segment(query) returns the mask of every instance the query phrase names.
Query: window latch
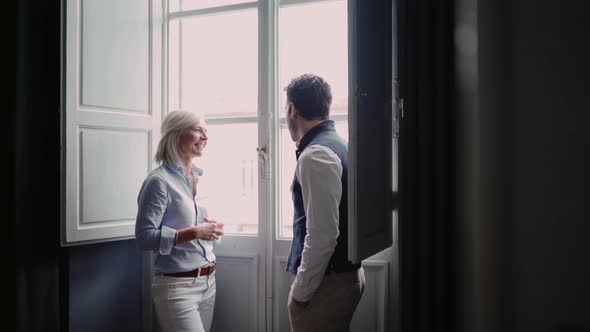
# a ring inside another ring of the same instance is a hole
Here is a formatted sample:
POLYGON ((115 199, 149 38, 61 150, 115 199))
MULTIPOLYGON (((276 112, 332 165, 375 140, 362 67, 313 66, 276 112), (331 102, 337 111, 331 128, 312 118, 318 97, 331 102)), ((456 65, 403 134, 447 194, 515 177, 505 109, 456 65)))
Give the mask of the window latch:
POLYGON ((393 124, 392 126, 393 130, 393 138, 397 139, 398 137, 399 139, 400 125, 401 119, 403 118, 404 110, 404 102, 403 98, 398 98, 400 99, 394 99, 393 114, 392 118, 393 124))
POLYGON ((271 174, 268 170, 268 156, 269 158, 268 150, 266 146, 262 146, 264 147, 257 147, 256 149, 258 153, 259 161, 259 174, 261 179, 265 179, 271 174))

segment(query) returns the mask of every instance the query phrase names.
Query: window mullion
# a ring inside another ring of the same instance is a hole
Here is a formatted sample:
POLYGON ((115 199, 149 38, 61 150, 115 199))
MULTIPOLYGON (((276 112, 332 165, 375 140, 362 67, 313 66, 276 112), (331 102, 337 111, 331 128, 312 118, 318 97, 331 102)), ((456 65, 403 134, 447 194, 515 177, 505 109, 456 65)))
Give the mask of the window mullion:
MULTIPOLYGON (((265 243, 266 280, 273 281, 274 259, 274 241, 276 237, 278 226, 276 221, 279 214, 277 193, 279 180, 278 153, 278 144, 277 133, 279 129, 278 125, 277 102, 277 32, 278 0, 259 0, 259 51, 258 55, 259 61, 259 146, 265 147, 269 157, 265 160, 258 160, 266 163, 264 169, 269 170, 264 178, 259 178, 259 227, 264 230, 261 234, 265 243)), ((267 319, 266 323, 267 329, 273 326, 273 305, 268 305, 266 313, 267 319)), ((274 282, 266 282, 266 298, 272 298, 274 282)))

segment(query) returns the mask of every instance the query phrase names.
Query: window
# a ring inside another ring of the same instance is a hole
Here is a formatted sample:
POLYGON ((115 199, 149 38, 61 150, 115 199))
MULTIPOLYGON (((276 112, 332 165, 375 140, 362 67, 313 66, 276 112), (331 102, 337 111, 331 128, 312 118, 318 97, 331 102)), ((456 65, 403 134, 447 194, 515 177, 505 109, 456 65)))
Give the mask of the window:
POLYGON ((202 206, 206 207, 209 213, 225 223, 226 234, 258 234, 258 161, 256 149, 258 145, 258 16, 256 3, 247 5, 236 10, 233 6, 211 7, 229 3, 229 1, 172 1, 178 11, 170 14, 168 38, 168 98, 170 110, 181 109, 198 112, 204 116, 208 126, 209 140, 206 152, 197 162, 205 172, 198 187, 199 192, 197 199, 202 206))
MULTIPOLYGON (((336 121, 336 128, 339 134, 348 140, 348 36, 347 1, 325 1, 321 2, 281 6, 279 10, 278 40, 279 48, 278 56, 279 70, 279 98, 281 107, 286 104, 286 95, 282 90, 292 78, 305 73, 315 73, 324 78, 331 86, 333 98, 330 114, 332 119, 336 121)), ((284 110, 280 114, 280 183, 279 192, 281 197, 280 202, 281 215, 279 236, 285 238, 292 238, 292 226, 293 210, 292 201, 289 190, 293 177, 296 162, 295 155, 295 146, 290 137, 286 124, 284 110)))
POLYGON ((197 162, 206 171, 198 187, 198 200, 215 218, 225 221, 227 235, 238 235, 246 248, 259 240, 288 242, 291 236, 292 206, 289 190, 295 167, 294 146, 286 129, 284 88, 292 78, 309 71, 323 76, 331 85, 333 94, 331 117, 336 123, 338 132, 350 141, 349 208, 356 209, 348 216, 363 221, 348 234, 364 233, 363 258, 391 243, 391 186, 382 174, 391 173, 391 91, 391 28, 383 24, 391 23, 392 7, 389 1, 303 0, 184 0, 124 2, 113 0, 83 2, 68 0, 66 8, 65 69, 65 111, 63 122, 63 244, 72 244, 133 238, 137 195, 144 177, 154 168, 153 157, 159 139, 162 116, 174 109, 192 110, 204 115, 208 123, 210 140, 206 155, 197 162), (375 241, 377 234, 386 234, 383 241, 375 241), (374 154, 376 144, 382 153, 374 154), (377 16, 381 25, 372 24, 377 16), (375 203, 385 208, 374 209, 375 203))
MULTIPOLYGON (((262 136, 272 138, 277 137, 278 143, 279 168, 276 173, 278 179, 279 238, 291 238, 293 209, 289 191, 296 161, 294 156, 295 146, 288 133, 283 107, 286 101, 283 89, 292 78, 304 73, 315 73, 325 78, 331 85, 333 94, 331 117, 336 121, 337 129, 342 136, 348 138, 348 55, 347 1, 298 2, 286 1, 278 8, 277 44, 275 49, 269 51, 276 56, 277 67, 265 68, 278 77, 276 86, 262 87, 258 84, 258 6, 255 2, 225 1, 172 1, 168 35, 168 91, 169 109, 187 109, 203 113, 208 122, 210 140, 206 154, 199 162, 206 172, 198 188, 204 195, 199 197, 200 202, 210 213, 226 223, 226 232, 234 234, 256 234, 258 229, 258 163, 257 152, 259 131, 263 131, 262 136), (258 101, 260 94, 279 101, 270 111, 279 121, 278 132, 272 132, 272 127, 265 123, 260 124, 258 101)), ((278 200, 269 200, 270 205, 278 200)))

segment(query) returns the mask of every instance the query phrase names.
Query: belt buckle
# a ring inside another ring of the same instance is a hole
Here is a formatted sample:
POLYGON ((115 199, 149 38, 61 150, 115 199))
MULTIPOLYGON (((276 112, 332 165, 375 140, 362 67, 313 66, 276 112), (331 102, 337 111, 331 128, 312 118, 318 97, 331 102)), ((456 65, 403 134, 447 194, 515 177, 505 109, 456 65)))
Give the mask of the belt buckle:
POLYGON ((202 276, 202 273, 204 273, 206 269, 207 274, 205 275, 209 275, 214 271, 215 267, 215 262, 212 262, 210 265, 199 268, 198 267, 197 276, 198 277, 202 276))
POLYGON ((202 275, 207 275, 211 274, 209 272, 210 266, 203 266, 205 267, 198 268, 197 275, 197 277, 204 276, 202 275), (205 274, 203 273, 208 272, 205 274))

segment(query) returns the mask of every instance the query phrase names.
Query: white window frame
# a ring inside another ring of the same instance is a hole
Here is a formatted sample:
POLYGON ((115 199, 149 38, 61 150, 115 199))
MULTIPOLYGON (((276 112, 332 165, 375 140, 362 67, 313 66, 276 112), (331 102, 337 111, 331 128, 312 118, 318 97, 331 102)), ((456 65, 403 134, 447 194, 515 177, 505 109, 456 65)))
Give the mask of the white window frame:
MULTIPOLYGON (((279 7, 326 2, 337 2, 343 0, 261 0, 257 1, 182 11, 168 12, 168 1, 165 1, 164 43, 165 51, 165 56, 163 65, 165 94, 164 99, 166 112, 169 112, 169 55, 169 23, 178 19, 245 10, 258 9, 258 117, 246 116, 223 117, 223 114, 211 117, 207 116, 207 124, 257 123, 259 139, 259 166, 263 171, 264 176, 261 180, 268 181, 266 188, 259 183, 259 229, 262 222, 272 220, 269 226, 274 238, 280 240, 290 240, 290 237, 282 237, 280 233, 281 222, 280 199, 285 188, 279 188, 281 154, 279 139, 280 131, 286 124, 285 118, 281 118, 283 106, 279 105, 280 93, 284 93, 278 85, 278 27, 279 7)), ((330 116, 335 120, 342 120, 348 118, 344 113, 330 116)), ((179 108, 182 108, 182 85, 179 81, 179 108)), ((182 59, 180 59, 180 73, 178 79, 182 81, 182 59)), ((231 234, 238 236, 249 236, 253 234, 231 234)), ((180 22, 180 35, 182 36, 182 22, 180 22)))
MULTIPOLYGON (((211 125, 228 124, 249 123, 258 124, 259 143, 262 135, 263 137, 267 134, 260 129, 261 118, 265 116, 264 107, 261 107, 261 101, 266 98, 261 96, 264 92, 261 80, 262 74, 261 66, 264 62, 260 59, 262 51, 265 47, 260 35, 262 30, 260 27, 264 21, 264 17, 261 13, 260 7, 262 2, 253 1, 249 2, 182 11, 169 12, 169 0, 165 0, 164 7, 164 31, 163 35, 164 41, 164 51, 165 57, 162 66, 164 73, 164 107, 167 114, 170 110, 170 91, 169 86, 170 74, 169 59, 170 55, 169 38, 169 26, 171 22, 182 19, 247 10, 257 9, 258 19, 258 23, 257 28, 259 41, 258 50, 258 112, 257 116, 242 115, 236 116, 224 116, 224 114, 217 114, 213 116, 206 115, 207 124, 211 125)), ((256 237, 263 232, 260 228, 264 225, 260 222, 265 216, 261 198, 264 194, 265 189, 259 181, 259 190, 258 197, 259 205, 258 232, 253 234, 249 233, 232 233, 231 236, 250 237, 256 237)), ((182 94, 182 68, 183 60, 179 57, 179 74, 178 79, 179 95, 178 97, 180 109, 184 108, 182 94)), ((182 20, 179 23, 179 37, 181 40, 183 34, 182 25, 182 20)), ((182 44, 179 40, 180 51, 182 49, 182 44)), ((264 156, 259 153, 259 160, 264 156)), ((182 57, 182 50, 178 55, 182 57)))

